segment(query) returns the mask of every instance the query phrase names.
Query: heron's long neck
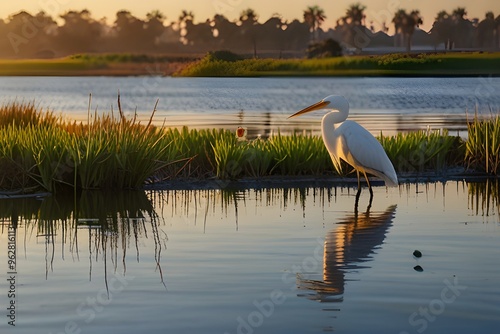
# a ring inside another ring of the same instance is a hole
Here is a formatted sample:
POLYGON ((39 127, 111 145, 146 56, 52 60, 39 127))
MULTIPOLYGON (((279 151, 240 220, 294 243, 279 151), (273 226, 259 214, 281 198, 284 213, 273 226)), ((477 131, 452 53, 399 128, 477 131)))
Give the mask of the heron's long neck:
POLYGON ((339 126, 342 122, 346 120, 347 116, 346 114, 345 117, 342 113, 335 111, 330 112, 323 116, 321 125, 322 131, 322 137, 325 145, 330 154, 335 150, 336 134, 335 130, 336 126, 339 126))
POLYGON ((334 129, 335 125, 343 122, 347 119, 348 113, 348 109, 346 110, 332 111, 323 116, 322 121, 322 129, 323 133, 327 132, 331 132, 334 129))

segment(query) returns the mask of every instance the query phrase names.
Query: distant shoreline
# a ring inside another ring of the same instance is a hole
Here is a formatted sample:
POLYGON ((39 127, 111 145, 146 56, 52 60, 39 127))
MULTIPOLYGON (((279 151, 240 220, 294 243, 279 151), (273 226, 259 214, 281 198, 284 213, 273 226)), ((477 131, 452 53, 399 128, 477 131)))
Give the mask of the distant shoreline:
POLYGON ((209 54, 200 60, 192 63, 183 69, 178 75, 190 77, 248 77, 281 76, 288 77, 292 76, 345 77, 382 76, 405 77, 429 77, 500 76, 500 52, 471 52, 467 53, 455 52, 448 53, 432 53, 410 54, 403 53, 379 55, 369 55, 306 59, 247 59, 237 60, 225 59, 214 54, 209 54))
POLYGON ((111 55, 79 55, 56 59, 0 59, 0 76, 168 76, 191 77, 376 77, 455 77, 500 76, 500 52, 488 52, 454 53, 441 54, 398 54, 363 56, 352 56, 318 59, 275 59, 267 58, 232 61, 196 57, 155 56, 111 55))
POLYGON ((111 76, 115 77, 126 76, 171 76, 180 71, 185 67, 189 65, 192 61, 152 62, 116 62, 92 64, 79 61, 69 61, 65 59, 58 59, 56 60, 0 60, 0 76, 6 77, 7 76, 111 76))

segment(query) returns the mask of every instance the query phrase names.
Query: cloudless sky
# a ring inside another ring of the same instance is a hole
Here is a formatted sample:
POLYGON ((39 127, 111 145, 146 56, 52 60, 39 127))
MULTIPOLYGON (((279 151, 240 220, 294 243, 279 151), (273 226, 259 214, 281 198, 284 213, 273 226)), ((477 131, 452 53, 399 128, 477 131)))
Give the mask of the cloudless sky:
MULTIPOLYGON (((313 5, 317 5, 324 9, 327 19, 323 26, 325 28, 334 27, 337 19, 345 14, 346 8, 351 4, 358 2, 357 0, 191 0, 177 1, 147 0, 143 1, 133 0, 24 0, 10 1, 2 0, 0 4, 0 18, 6 19, 10 14, 16 13, 23 9, 33 14, 42 10, 54 17, 68 10, 76 10, 89 9, 96 20, 107 16, 108 24, 113 22, 117 11, 124 9, 131 11, 133 15, 142 18, 151 10, 158 9, 166 15, 167 22, 176 21, 183 10, 193 11, 196 21, 204 21, 208 18, 212 18, 216 13, 222 14, 231 20, 237 19, 242 10, 252 8, 259 16, 259 21, 263 22, 276 13, 280 14, 286 20, 298 19, 302 20, 304 9, 313 5)), ((367 16, 366 21, 368 27, 373 20, 374 29, 379 30, 384 21, 392 28, 391 20, 394 13, 397 9, 405 9, 409 11, 415 9, 420 10, 424 22, 422 29, 429 30, 438 11, 443 10, 450 12, 457 7, 465 7, 468 13, 467 17, 483 19, 487 10, 492 10, 496 16, 500 14, 500 0, 380 0, 365 0, 360 2, 367 7, 365 12, 367 16)))

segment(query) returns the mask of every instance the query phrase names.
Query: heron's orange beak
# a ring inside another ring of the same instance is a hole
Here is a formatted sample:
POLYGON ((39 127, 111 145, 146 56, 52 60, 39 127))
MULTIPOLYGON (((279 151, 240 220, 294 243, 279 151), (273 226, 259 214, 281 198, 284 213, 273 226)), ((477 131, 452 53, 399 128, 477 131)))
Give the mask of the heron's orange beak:
POLYGON ((299 111, 292 115, 287 118, 290 118, 295 117, 309 112, 321 109, 323 109, 331 102, 322 100, 322 101, 316 103, 299 111))

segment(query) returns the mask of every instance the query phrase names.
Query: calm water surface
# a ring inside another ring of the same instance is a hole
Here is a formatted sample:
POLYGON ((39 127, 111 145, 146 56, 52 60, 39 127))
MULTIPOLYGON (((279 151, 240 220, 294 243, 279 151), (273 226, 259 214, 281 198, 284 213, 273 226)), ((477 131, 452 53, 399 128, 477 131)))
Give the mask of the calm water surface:
POLYGON ((282 189, 154 191, 127 193, 87 193, 74 200, 65 196, 26 200, 0 200, 0 245, 1 333, 233 333, 318 333, 333 331, 341 333, 497 333, 500 322, 500 247, 499 193, 498 182, 470 183, 453 181, 445 183, 406 184, 396 188, 374 187, 375 196, 372 207, 367 211, 368 192, 362 192, 358 213, 354 211, 354 189, 338 187, 282 189), (10 301, 15 300, 15 328, 7 324, 10 301), (9 244, 15 243, 17 252, 13 269, 7 258, 9 244), (414 249, 422 252, 422 258, 412 256, 414 249), (8 296, 14 288, 15 298, 8 296))
POLYGON ((120 92, 123 111, 131 117, 137 111, 140 119, 148 119, 158 98, 159 104, 155 119, 156 123, 170 126, 215 127, 233 128, 240 125, 248 128, 251 135, 266 135, 280 131, 304 130, 317 133, 319 128, 319 117, 314 115, 287 121, 290 114, 330 94, 345 95, 351 103, 351 118, 357 120, 373 132, 379 133, 382 129, 387 133, 405 130, 431 127, 437 129, 445 128, 460 131, 464 129, 466 120, 466 109, 472 114, 476 109, 486 116, 500 109, 500 78, 483 77, 477 78, 182 78, 158 77, 1 77, 0 82, 0 102, 21 101, 34 101, 38 105, 64 114, 71 119, 86 120, 90 94, 92 94, 91 111, 103 112, 117 111, 117 93, 120 92))

